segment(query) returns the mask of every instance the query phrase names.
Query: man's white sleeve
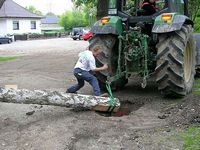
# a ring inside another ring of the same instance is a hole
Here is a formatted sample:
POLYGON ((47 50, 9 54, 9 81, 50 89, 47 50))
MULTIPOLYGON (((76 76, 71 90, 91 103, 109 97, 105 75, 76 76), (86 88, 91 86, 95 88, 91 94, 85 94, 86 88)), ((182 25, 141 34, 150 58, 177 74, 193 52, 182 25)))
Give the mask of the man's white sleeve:
POLYGON ((90 70, 92 70, 96 69, 96 65, 95 58, 93 57, 91 57, 89 61, 90 70))

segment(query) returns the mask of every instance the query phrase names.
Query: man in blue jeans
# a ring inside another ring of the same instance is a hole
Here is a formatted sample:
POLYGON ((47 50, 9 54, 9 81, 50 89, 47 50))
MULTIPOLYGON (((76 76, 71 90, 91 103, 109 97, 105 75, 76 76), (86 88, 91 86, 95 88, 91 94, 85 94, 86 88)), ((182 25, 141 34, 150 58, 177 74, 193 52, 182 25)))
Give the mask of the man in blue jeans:
POLYGON ((91 71, 94 72, 106 70, 109 67, 107 66, 109 65, 105 64, 101 67, 96 67, 95 57, 99 55, 102 51, 102 47, 99 45, 95 45, 91 50, 87 50, 82 52, 79 54, 79 58, 74 68, 74 75, 76 78, 78 82, 78 84, 71 86, 73 87, 68 88, 66 92, 69 93, 75 93, 81 88, 84 86, 84 81, 86 81, 92 86, 93 90, 95 96, 99 96, 101 95, 98 81, 96 77, 91 73, 91 71))

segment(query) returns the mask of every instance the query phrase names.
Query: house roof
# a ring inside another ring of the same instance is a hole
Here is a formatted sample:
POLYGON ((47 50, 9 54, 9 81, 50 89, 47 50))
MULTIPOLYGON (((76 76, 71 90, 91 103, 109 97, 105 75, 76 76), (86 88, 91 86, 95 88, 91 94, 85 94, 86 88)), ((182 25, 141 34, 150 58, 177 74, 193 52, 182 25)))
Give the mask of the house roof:
POLYGON ((0 8, 1 8, 5 0, 0 0, 0 8))
POLYGON ((44 24, 58 24, 58 20, 59 20, 57 16, 45 16, 45 17, 41 19, 41 23, 44 24))
POLYGON ((2 6, 0 10, 0 18, 37 18, 39 19, 43 17, 41 16, 40 16, 31 12, 28 11, 28 10, 16 3, 12 0, 5 0, 5 1, 2 6))

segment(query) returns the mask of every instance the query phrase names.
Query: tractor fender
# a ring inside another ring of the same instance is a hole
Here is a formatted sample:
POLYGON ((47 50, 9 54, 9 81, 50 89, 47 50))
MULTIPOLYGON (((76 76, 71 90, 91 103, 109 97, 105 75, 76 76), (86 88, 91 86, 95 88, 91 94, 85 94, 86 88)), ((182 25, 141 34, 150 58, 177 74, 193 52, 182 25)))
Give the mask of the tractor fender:
POLYGON ((109 16, 106 18, 109 18, 109 21, 106 23, 102 23, 101 20, 98 21, 92 26, 91 31, 92 32, 95 34, 111 34, 118 35, 122 34, 122 19, 120 17, 116 16, 109 16))
POLYGON ((163 21, 161 18, 162 14, 156 17, 152 30, 153 33, 166 33, 174 31, 176 31, 180 30, 183 25, 186 24, 191 24, 193 27, 193 21, 188 17, 184 15, 180 15, 175 13, 171 13, 172 15, 172 19, 167 21, 163 21))

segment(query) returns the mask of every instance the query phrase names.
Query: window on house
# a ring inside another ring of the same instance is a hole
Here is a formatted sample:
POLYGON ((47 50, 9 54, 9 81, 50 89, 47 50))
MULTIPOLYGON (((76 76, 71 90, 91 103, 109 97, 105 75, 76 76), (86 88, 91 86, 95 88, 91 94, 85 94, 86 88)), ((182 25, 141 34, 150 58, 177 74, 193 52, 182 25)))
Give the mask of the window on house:
POLYGON ((19 21, 13 21, 13 30, 19 30, 19 21))
POLYGON ((31 29, 36 29, 36 21, 31 21, 31 29))

